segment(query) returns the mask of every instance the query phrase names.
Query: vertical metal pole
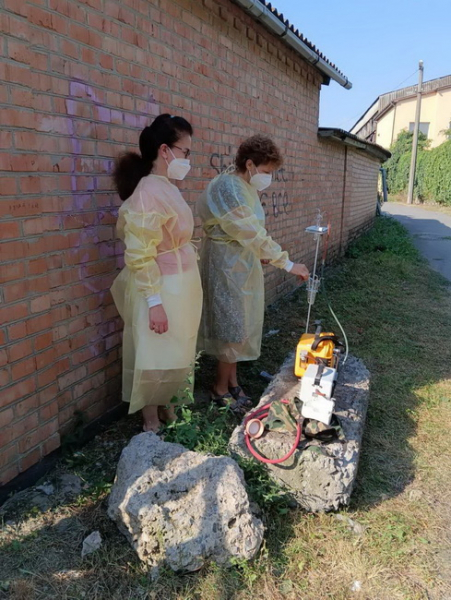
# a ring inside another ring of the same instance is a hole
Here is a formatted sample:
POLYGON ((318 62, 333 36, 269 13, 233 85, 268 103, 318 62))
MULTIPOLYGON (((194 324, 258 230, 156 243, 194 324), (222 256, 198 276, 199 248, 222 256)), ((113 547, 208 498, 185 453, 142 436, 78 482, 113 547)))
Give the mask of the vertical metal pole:
POLYGON ((423 65, 423 61, 419 61, 419 77, 417 95, 416 112, 414 129, 411 161, 410 170, 407 203, 412 204, 413 200, 413 196, 415 176, 417 155, 418 139, 419 128, 421 108, 421 98, 424 66, 423 65))
POLYGON ((394 102, 394 110, 392 127, 391 140, 390 145, 392 145, 394 141, 394 135, 396 120, 396 116, 397 104, 398 103, 394 102))
MULTIPOLYGON (((317 241, 315 254, 314 265, 312 273, 310 277, 310 279, 315 280, 316 276, 316 272, 318 260, 319 252, 319 248, 321 236, 320 234, 316 234, 317 236, 317 241)), ((308 312, 305 332, 308 333, 309 326, 311 313, 312 304, 314 303, 310 302, 309 303, 308 312)))
POLYGON ((308 333, 309 325, 310 321, 311 311, 312 306, 309 302, 308 310, 308 314, 307 317, 305 333, 308 333))
POLYGON ((388 201, 388 197, 387 180, 386 169, 382 166, 380 170, 381 171, 382 179, 382 198, 383 202, 381 203, 384 203, 388 201))

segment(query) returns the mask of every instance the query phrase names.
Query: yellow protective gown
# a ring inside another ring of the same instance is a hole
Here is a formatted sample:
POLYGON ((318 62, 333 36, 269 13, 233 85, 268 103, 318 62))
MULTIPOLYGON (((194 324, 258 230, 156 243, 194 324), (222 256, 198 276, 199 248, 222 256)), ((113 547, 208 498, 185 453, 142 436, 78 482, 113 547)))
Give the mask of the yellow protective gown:
POLYGON ((289 260, 288 255, 268 234, 265 228, 265 216, 257 191, 237 175, 225 172, 212 180, 198 202, 198 211, 206 235, 201 255, 201 274, 204 296, 203 309, 199 339, 199 348, 225 362, 231 363, 257 359, 260 354, 264 313, 264 278, 260 259, 268 259, 275 267, 284 268, 289 260))
POLYGON ((202 292, 196 252, 191 242, 194 223, 192 213, 179 191, 167 178, 149 174, 141 180, 132 196, 124 202, 119 211, 117 226, 117 234, 125 243, 125 267, 115 280, 111 289, 116 306, 124 322, 123 345, 123 378, 122 399, 130 404, 129 412, 133 413, 147 405, 163 406, 172 403, 187 403, 187 393, 192 387, 197 336, 202 304, 202 292), (168 317, 168 331, 163 334, 157 334, 149 329, 149 310, 146 298, 161 294, 162 304, 168 317))

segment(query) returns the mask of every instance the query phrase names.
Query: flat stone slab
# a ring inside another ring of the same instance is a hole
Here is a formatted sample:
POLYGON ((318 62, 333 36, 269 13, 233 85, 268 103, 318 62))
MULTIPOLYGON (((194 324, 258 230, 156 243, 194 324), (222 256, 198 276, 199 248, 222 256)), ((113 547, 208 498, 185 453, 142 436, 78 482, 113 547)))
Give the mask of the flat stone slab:
MULTIPOLYGON (((346 363, 341 366, 335 392, 336 407, 335 412, 340 422, 344 435, 344 441, 321 442, 317 440, 303 440, 290 459, 278 465, 265 465, 270 476, 279 484, 286 489, 299 506, 311 512, 320 512, 334 510, 349 503, 356 477, 369 397, 370 374, 361 360, 350 355, 346 363)), ((287 358, 279 372, 270 383, 260 401, 258 407, 282 398, 293 399, 298 395, 299 382, 294 373, 294 353, 287 358)), ((293 444, 295 437, 292 433, 266 432, 263 437, 252 442, 258 452, 269 459, 279 458, 287 454, 293 444)), ((229 443, 229 450, 232 456, 254 459, 248 449, 245 442, 243 423, 234 430, 229 443)))

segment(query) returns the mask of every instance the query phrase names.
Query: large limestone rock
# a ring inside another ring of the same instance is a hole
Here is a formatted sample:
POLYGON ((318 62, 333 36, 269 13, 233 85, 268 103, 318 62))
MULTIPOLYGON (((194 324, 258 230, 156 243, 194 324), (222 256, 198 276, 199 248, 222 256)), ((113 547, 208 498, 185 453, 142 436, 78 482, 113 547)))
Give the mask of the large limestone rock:
MULTIPOLYGON (((301 442, 298 449, 289 460, 279 465, 266 465, 269 475, 290 493, 293 498, 301 507, 313 512, 329 511, 349 503, 356 477, 369 395, 369 373, 360 359, 350 356, 345 365, 341 368, 335 392, 336 404, 336 413, 340 421, 344 434, 344 441, 335 441, 327 443, 311 440, 301 442)), ((299 383, 293 373, 294 355, 290 355, 276 376, 266 390, 258 406, 283 398, 292 399, 297 395, 299 383)), ((270 459, 279 458, 287 454, 294 442, 294 434, 267 432, 263 437, 253 443, 259 452, 270 459)), ((234 429, 229 445, 231 456, 252 457, 245 444, 243 424, 234 429)))
POLYGON ((116 480, 109 500, 108 513, 132 544, 141 559, 150 565, 153 576, 157 576, 159 567, 166 565, 176 571, 194 571, 200 568, 208 558, 222 564, 227 564, 232 557, 251 559, 257 552, 262 542, 264 530, 263 524, 251 512, 245 487, 243 473, 234 460, 228 457, 217 457, 188 451, 181 445, 165 442, 153 433, 143 433, 134 437, 122 453, 119 461, 116 480))

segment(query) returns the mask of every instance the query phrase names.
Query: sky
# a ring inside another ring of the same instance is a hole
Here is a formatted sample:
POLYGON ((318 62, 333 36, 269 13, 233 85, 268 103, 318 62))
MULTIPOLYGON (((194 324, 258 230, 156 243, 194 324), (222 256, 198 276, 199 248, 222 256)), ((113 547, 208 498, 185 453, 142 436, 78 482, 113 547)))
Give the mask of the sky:
POLYGON ((376 3, 365 0, 323 0, 316 2, 301 0, 271 0, 274 7, 278 10, 333 63, 346 75, 353 85, 352 90, 346 90, 333 80, 321 89, 320 126, 331 126, 349 130, 380 94, 416 84, 418 80, 418 60, 424 61, 424 81, 451 74, 451 0, 380 0, 376 3))

